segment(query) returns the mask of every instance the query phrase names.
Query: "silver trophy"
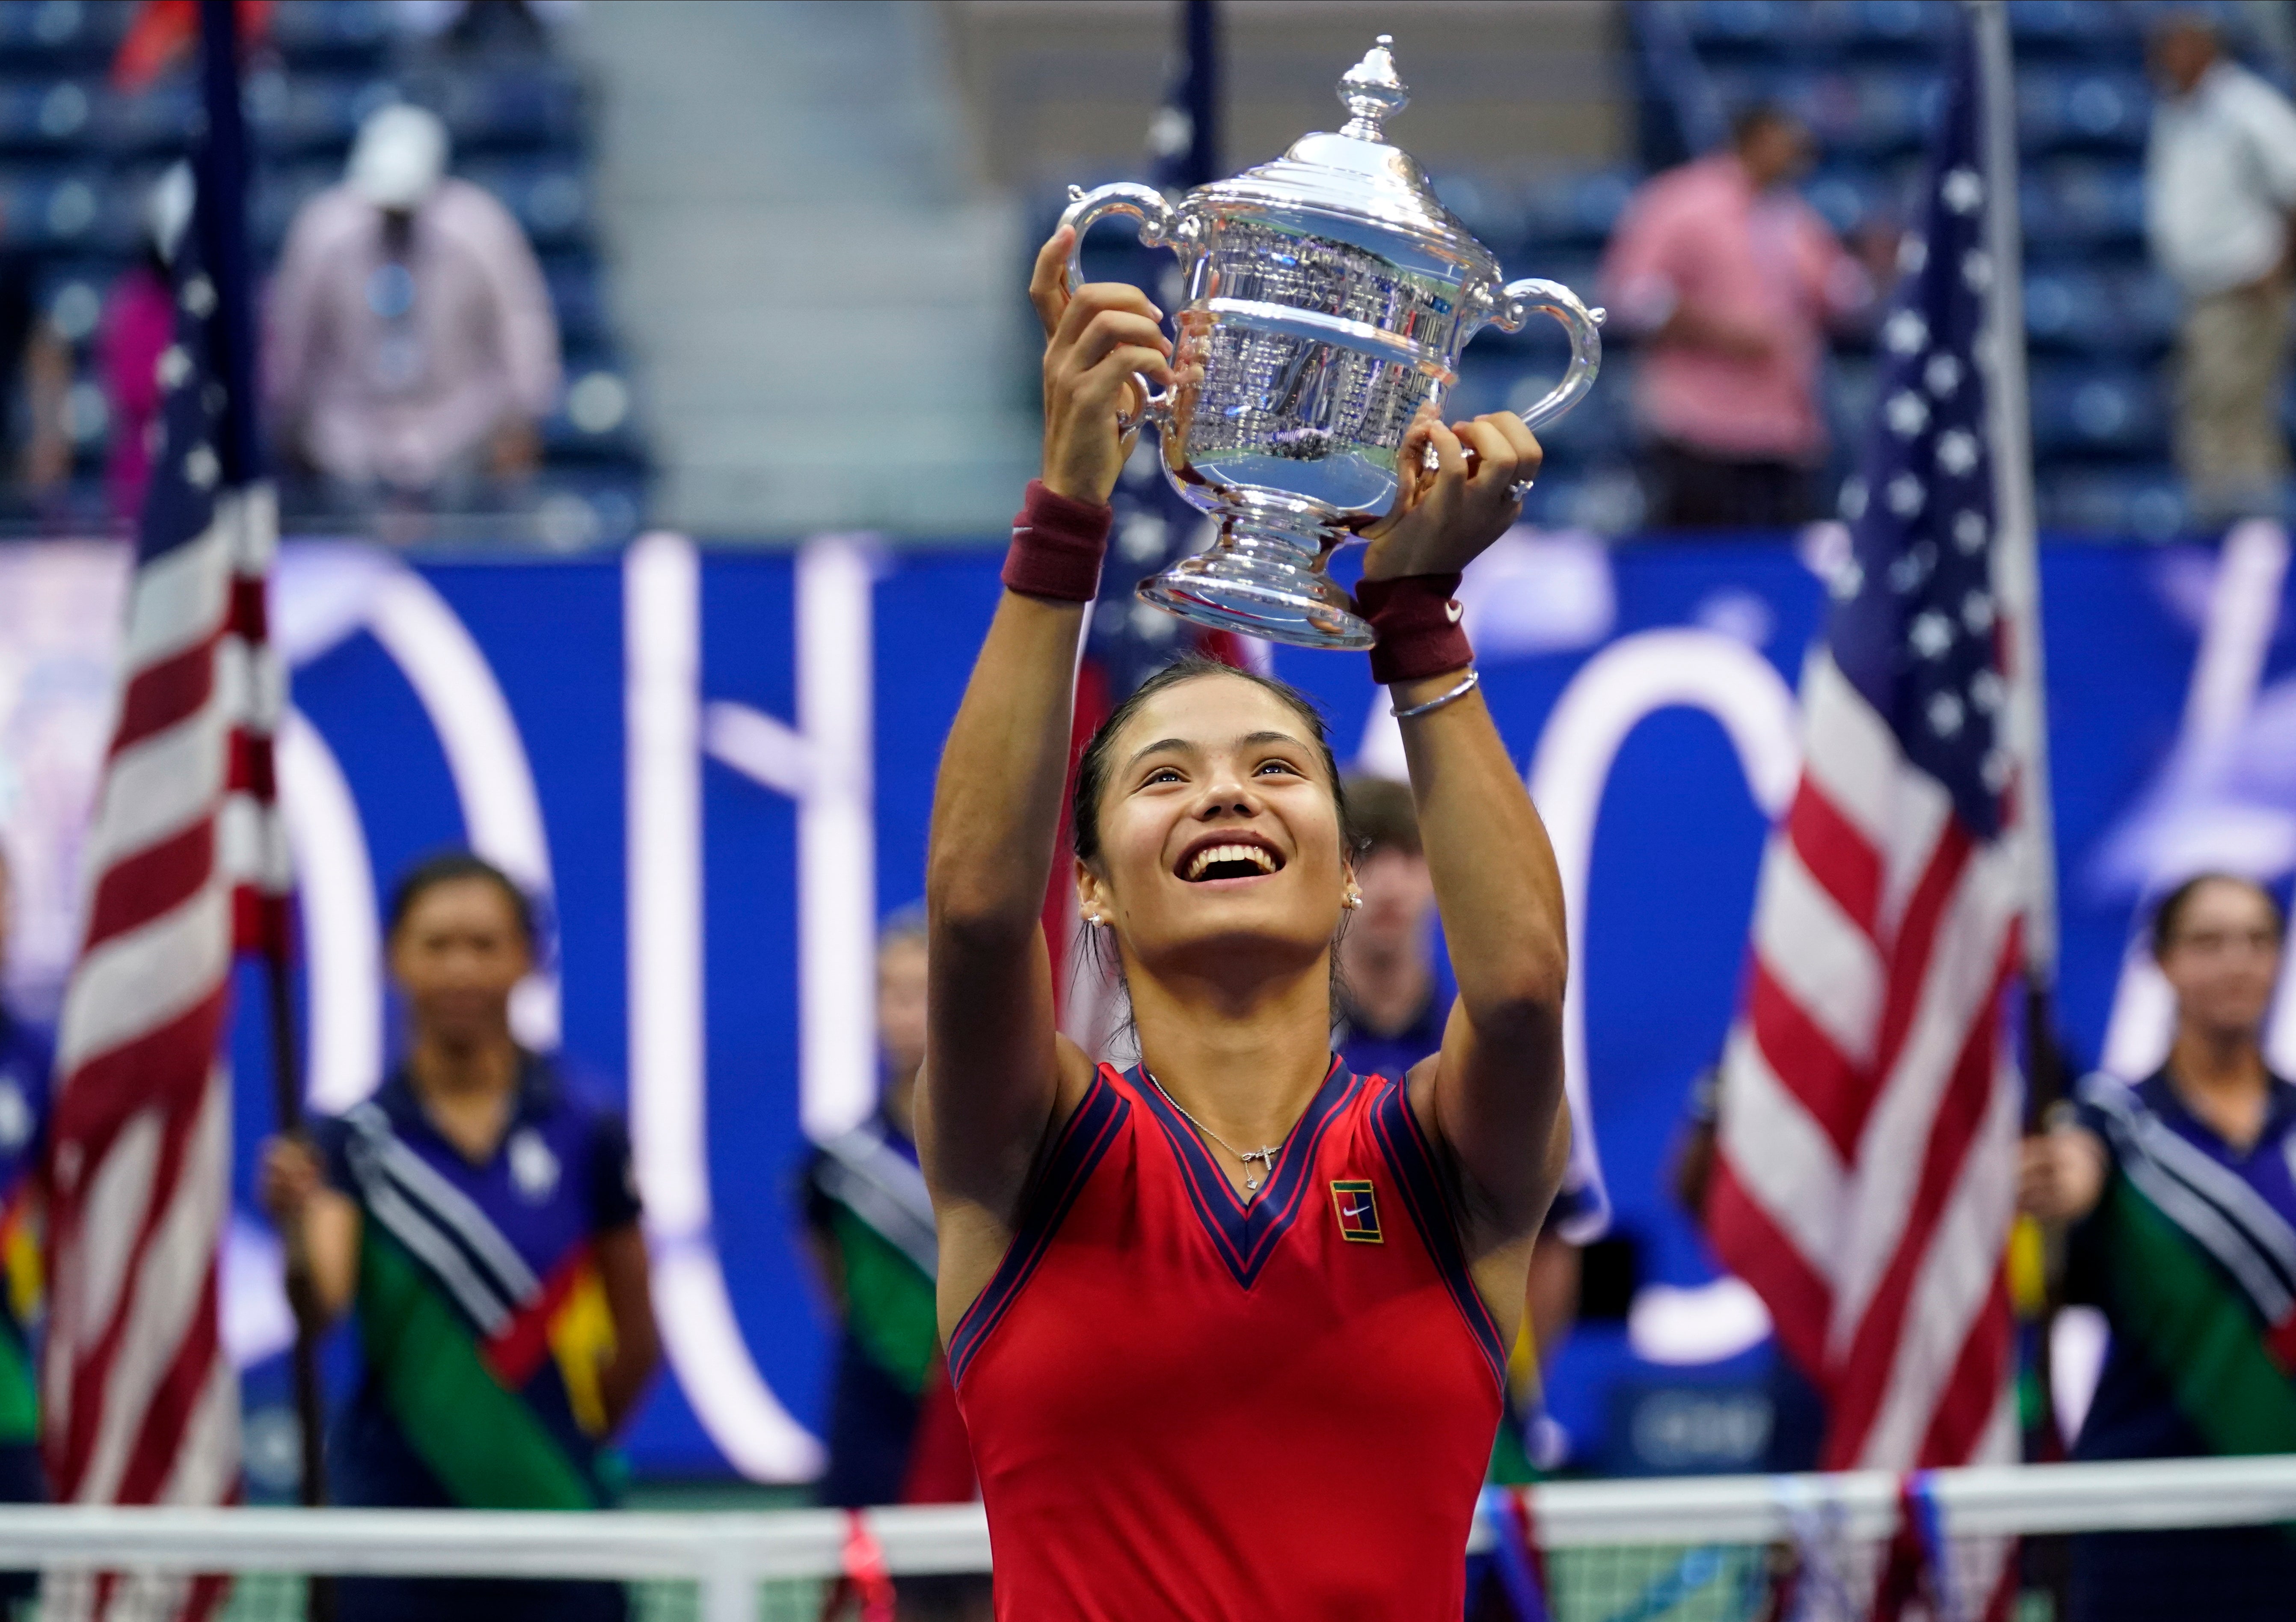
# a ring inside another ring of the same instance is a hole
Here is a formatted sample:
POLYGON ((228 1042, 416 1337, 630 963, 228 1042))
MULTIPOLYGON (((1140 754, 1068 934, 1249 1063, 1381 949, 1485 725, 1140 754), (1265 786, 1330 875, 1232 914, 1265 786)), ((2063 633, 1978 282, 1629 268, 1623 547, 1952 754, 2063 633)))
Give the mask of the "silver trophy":
MULTIPOLYGON (((1382 122, 1408 102, 1385 35, 1337 86, 1350 118, 1340 132, 1307 134, 1280 159, 1191 192, 1176 205, 1141 184, 1072 190, 1062 222, 1078 233, 1111 213, 1138 218, 1143 243, 1170 248, 1180 259, 1185 302, 1176 315, 1175 386, 1146 399, 1144 416, 1158 428, 1166 473, 1188 503, 1218 518, 1217 540, 1138 586, 1143 598, 1196 623, 1316 648, 1365 648, 1374 637, 1325 570, 1332 550, 1387 513, 1399 489, 1398 455, 1414 415, 1453 385, 1459 350, 1486 324, 1513 333, 1542 309, 1569 332, 1572 357, 1561 382, 1521 416, 1534 430, 1564 415, 1590 390, 1599 370, 1601 309, 1590 310, 1564 285, 1535 278, 1503 284, 1498 262, 1435 197, 1418 162, 1387 141, 1382 122)), ((1071 291, 1082 283, 1075 250, 1067 272, 1071 291)))

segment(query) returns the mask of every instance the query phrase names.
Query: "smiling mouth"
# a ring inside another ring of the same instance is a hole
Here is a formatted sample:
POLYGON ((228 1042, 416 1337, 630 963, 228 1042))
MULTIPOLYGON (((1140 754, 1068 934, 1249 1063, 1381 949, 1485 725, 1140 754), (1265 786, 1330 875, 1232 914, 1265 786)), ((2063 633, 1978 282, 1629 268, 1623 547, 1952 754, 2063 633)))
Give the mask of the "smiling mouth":
POLYGON ((1257 844, 1231 844, 1209 847, 1195 853, 1181 877, 1193 884, 1217 880, 1255 877, 1275 873, 1282 867, 1281 860, 1273 852, 1257 844))

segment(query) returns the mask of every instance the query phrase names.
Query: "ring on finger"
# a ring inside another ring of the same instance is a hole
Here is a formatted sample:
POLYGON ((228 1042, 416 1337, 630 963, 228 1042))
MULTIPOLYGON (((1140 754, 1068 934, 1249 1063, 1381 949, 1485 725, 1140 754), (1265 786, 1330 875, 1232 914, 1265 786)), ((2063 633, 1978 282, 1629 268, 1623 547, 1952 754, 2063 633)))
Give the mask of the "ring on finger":
POLYGON ((1519 502, 1523 500, 1534 487, 1535 479, 1526 478, 1518 481, 1510 485, 1508 491, 1509 499, 1519 502))

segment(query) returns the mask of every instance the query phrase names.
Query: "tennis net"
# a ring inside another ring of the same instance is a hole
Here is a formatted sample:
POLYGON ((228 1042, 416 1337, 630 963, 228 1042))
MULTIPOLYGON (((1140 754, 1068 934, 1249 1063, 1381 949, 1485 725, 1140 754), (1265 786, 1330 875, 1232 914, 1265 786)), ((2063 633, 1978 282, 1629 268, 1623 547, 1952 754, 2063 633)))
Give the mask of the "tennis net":
MULTIPOLYGON (((2224 1576, 2224 1559, 2210 1554, 2208 1573, 2180 1568, 2167 1536, 2251 1542, 2285 1568, 2296 1519, 2296 1455, 2256 1458, 1944 1470, 1902 1478, 1882 1473, 1569 1482, 1487 1494, 1470 1547, 1472 1618, 1543 1616, 1562 1622, 1862 1622, 1890 1614, 1969 1622, 2000 1615, 2036 1622, 2061 1618, 2074 1548, 2152 1550, 2176 1587, 2161 1595, 2162 1618, 2205 1614, 2186 1603, 2195 1576, 2224 1576)), ((234 1585, 224 1614, 236 1622, 303 1622, 314 1575, 591 1580, 626 1583, 641 1622, 816 1622, 836 1614, 877 1622, 969 1622, 986 1614, 988 1541, 979 1506, 881 1509, 858 1517, 816 1510, 574 1515, 443 1511, 11 1508, 0 1511, 0 1568, 42 1568, 51 1595, 106 1570, 146 1583, 195 1573, 228 1573, 234 1585)))

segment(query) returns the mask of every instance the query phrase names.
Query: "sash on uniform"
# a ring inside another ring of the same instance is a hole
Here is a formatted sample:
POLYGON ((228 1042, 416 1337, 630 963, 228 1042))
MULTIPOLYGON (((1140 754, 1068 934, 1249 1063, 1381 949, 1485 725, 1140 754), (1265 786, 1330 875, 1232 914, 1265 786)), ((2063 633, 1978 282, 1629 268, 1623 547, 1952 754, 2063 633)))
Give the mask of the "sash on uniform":
POLYGON ((572 1247, 546 1278, 538 1278, 488 1216, 395 1135, 385 1113, 370 1103, 350 1112, 347 1157, 364 1206, 357 1310, 366 1360, 408 1445, 460 1505, 492 1509, 590 1509, 607 1501, 592 1454, 565 1432, 600 1437, 605 1428, 597 1371, 613 1346, 612 1325, 589 1243, 572 1247))
POLYGON ((37 1317, 45 1294, 39 1237, 34 1217, 33 1179, 27 1176, 0 1212, 0 1289, 4 1289, 5 1305, 0 1308, 0 1445, 29 1445, 37 1440, 38 1433, 37 1379, 27 1328, 37 1317))
POLYGON ((2112 1078, 2094 1074, 2080 1084, 2078 1096, 2097 1114, 2112 1147, 2115 1166, 2094 1217, 2110 1260, 2107 1280, 2115 1331, 2133 1338, 2169 1384, 2179 1409, 2214 1453, 2232 1456, 2296 1452, 2296 1230, 2243 1180, 2168 1126, 2133 1089, 2112 1078))
POLYGON ((814 1173, 816 1185, 834 1208, 831 1225, 844 1273, 847 1328, 870 1358, 913 1396, 923 1391, 939 1351, 935 1290, 938 1256, 935 1223, 929 1195, 919 1167, 885 1140, 882 1127, 873 1121, 826 1142, 814 1173))

